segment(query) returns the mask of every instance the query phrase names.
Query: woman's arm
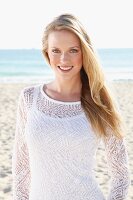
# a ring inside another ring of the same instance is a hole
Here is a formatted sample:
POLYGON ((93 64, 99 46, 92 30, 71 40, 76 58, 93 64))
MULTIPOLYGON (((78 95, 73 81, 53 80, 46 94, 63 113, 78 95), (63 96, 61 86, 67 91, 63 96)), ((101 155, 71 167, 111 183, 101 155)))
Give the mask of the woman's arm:
POLYGON ((24 200, 28 200, 29 198, 29 194, 30 178, 30 174, 29 159, 28 150, 24 134, 25 129, 26 117, 26 105, 24 99, 24 95, 23 90, 22 90, 20 95, 18 104, 17 113, 16 125, 15 136, 13 152, 12 161, 12 168, 13 186, 13 200, 19 200, 23 199, 24 200))
POLYGON ((109 194, 107 200, 125 200, 128 192, 128 190, 130 183, 130 177, 128 161, 128 156, 124 139, 119 139, 110 132, 110 135, 108 132, 108 136, 104 139, 106 155, 107 155, 107 161, 109 169, 109 173, 111 177, 110 188, 109 194))

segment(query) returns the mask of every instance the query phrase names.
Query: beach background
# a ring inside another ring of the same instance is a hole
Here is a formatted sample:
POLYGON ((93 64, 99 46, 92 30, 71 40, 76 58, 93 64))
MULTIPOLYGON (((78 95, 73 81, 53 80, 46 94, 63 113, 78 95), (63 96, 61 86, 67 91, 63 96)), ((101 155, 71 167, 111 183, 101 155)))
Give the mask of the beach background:
MULTIPOLYGON (((16 50, 1 49, 0 52, 0 200, 8 200, 12 199, 12 181, 11 162, 14 139, 15 131, 16 115, 18 100, 20 92, 24 87, 41 83, 45 83, 51 81, 54 77, 53 73, 49 66, 45 62, 42 53, 40 49, 14 49, 16 50)), ((126 129, 126 134, 125 138, 126 140, 129 159, 129 164, 131 175, 131 186, 129 189, 127 200, 133 200, 133 134, 133 48, 111 48, 105 49, 97 49, 97 52, 104 71, 107 83, 110 88, 112 93, 118 104, 126 129)), ((96 158, 97 164, 95 169, 96 177, 105 196, 107 196, 109 189, 109 178, 107 168, 106 157, 104 149, 101 144, 98 149, 96 158)))

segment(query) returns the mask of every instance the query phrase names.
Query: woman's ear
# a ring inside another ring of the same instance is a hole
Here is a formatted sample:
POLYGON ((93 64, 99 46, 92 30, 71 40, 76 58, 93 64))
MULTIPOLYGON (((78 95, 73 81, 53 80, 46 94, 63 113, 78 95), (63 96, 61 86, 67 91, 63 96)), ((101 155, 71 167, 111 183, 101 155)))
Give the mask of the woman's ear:
POLYGON ((46 54, 46 58, 48 62, 49 64, 50 62, 48 51, 46 51, 45 56, 46 54))
POLYGON ((45 58, 47 63, 50 65, 50 61, 48 51, 46 49, 45 53, 43 50, 43 54, 45 58))

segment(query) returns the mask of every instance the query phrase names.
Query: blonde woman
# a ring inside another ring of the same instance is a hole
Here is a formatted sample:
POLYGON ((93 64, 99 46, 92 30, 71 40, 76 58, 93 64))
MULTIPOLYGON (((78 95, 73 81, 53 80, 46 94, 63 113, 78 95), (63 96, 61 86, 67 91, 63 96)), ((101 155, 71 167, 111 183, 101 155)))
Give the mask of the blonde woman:
POLYGON ((104 76, 100 67, 89 37, 81 24, 76 17, 70 14, 62 14, 54 19, 45 29, 42 41, 43 47, 42 51, 48 63, 51 67, 56 77, 50 82, 36 85, 24 88, 21 92, 18 105, 14 148, 12 161, 13 181, 13 200, 21 200, 19 199, 27 200, 105 200, 105 196, 102 192, 95 178, 93 170, 96 151, 101 140, 104 142, 108 165, 111 177, 111 182, 108 194, 108 200, 125 200, 130 182, 128 166, 128 158, 122 130, 122 126, 119 114, 116 109, 113 101, 105 84, 104 76))

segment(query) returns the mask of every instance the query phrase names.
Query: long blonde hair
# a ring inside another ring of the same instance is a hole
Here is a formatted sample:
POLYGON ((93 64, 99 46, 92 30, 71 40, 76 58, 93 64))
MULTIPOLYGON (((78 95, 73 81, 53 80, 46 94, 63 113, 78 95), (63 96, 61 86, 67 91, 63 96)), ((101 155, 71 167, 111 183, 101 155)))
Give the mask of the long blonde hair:
POLYGON ((42 47, 43 45, 42 52, 45 57, 47 62, 49 62, 47 51, 48 43, 48 36, 50 32, 57 30, 69 30, 75 33, 79 37, 81 44, 82 51, 83 57, 83 66, 81 70, 82 91, 81 94, 81 104, 89 121, 90 121, 93 129, 97 135, 102 136, 106 136, 109 129, 113 132, 113 134, 119 138, 123 138, 122 126, 122 122, 119 114, 117 111, 116 106, 113 100, 105 83, 104 76, 102 69, 95 52, 90 39, 82 24, 74 15, 70 14, 62 14, 54 19, 53 21, 46 26, 43 36, 42 41, 42 47))

